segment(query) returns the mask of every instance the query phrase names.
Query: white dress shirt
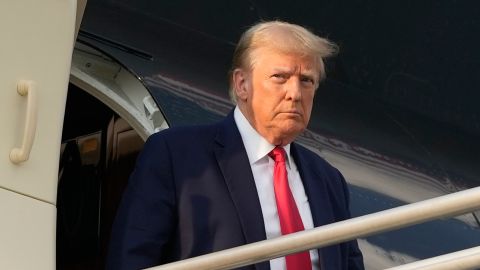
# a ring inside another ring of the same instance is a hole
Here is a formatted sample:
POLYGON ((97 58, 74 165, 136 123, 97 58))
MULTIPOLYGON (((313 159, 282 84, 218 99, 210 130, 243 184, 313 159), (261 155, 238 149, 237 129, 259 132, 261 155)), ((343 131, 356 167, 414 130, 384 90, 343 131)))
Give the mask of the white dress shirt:
MULTIPOLYGON (((234 118, 244 144, 252 171, 259 199, 264 221, 267 240, 268 239, 274 238, 282 235, 277 210, 274 191, 273 178, 273 174, 275 162, 267 154, 276 147, 271 144, 256 131, 250 124, 237 106, 234 111, 234 118)), ((313 222, 309 203, 296 165, 290 154, 290 144, 284 146, 287 157, 286 165, 287 169, 289 186, 291 190, 302 220, 305 229, 309 229, 313 228, 313 222)), ((284 256, 270 261, 270 268, 273 270, 286 270, 286 262, 284 256)), ((317 250, 311 250, 310 255, 313 270, 319 270, 318 254, 317 250)))

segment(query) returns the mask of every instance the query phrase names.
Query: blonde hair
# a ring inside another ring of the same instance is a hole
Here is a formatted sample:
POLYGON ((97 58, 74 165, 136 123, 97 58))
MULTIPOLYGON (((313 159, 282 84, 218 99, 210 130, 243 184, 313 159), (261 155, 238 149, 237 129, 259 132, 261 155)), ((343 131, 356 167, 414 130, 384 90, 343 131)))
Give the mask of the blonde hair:
POLYGON ((319 75, 320 80, 325 79, 325 71, 323 59, 334 55, 338 50, 338 46, 325 38, 320 37, 314 34, 302 26, 281 21, 268 21, 255 24, 243 33, 236 47, 233 55, 232 64, 229 74, 230 84, 230 90, 229 92, 231 100, 236 104, 236 96, 232 77, 234 71, 238 68, 251 70, 254 66, 255 60, 253 57, 253 53, 256 49, 265 47, 274 49, 283 53, 294 54, 298 54, 302 56, 314 57, 318 65, 320 74, 319 75))

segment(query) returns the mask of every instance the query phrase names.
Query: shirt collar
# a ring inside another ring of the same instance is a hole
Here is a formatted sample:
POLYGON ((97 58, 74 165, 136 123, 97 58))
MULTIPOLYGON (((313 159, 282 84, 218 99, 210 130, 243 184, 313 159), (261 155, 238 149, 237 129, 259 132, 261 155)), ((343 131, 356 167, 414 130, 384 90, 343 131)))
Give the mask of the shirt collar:
MULTIPOLYGON (((264 138, 254 129, 246 118, 237 106, 234 111, 234 119, 241 135, 243 143, 245 147, 250 164, 251 165, 257 162, 261 159, 267 156, 269 152, 273 150, 275 146, 271 144, 264 138)), ((290 143, 283 147, 286 153, 288 165, 291 169, 290 143)))

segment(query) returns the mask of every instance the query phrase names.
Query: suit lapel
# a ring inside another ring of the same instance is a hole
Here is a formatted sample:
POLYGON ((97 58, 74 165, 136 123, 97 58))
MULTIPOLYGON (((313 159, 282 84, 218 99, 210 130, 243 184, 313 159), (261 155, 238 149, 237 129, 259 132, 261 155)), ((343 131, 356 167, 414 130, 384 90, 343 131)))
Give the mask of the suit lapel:
MULTIPOLYGON (((299 146, 292 142, 291 147, 291 154, 294 159, 300 174, 309 203, 314 224, 314 227, 325 225, 333 222, 334 218, 328 192, 327 186, 325 180, 324 180, 326 176, 322 173, 320 168, 306 156, 305 151, 299 146)), ((325 267, 329 265, 329 256, 323 256, 324 249, 319 249, 319 258, 321 265, 321 269, 329 269, 325 267)))
MULTIPOLYGON (((239 132, 233 117, 233 112, 231 112, 220 126, 215 141, 214 151, 218 164, 223 175, 238 215, 239 220, 242 228, 246 243, 250 243, 265 240, 266 236, 261 208, 249 161, 239 132)), ((257 270, 269 270, 269 261, 254 265, 257 270)))

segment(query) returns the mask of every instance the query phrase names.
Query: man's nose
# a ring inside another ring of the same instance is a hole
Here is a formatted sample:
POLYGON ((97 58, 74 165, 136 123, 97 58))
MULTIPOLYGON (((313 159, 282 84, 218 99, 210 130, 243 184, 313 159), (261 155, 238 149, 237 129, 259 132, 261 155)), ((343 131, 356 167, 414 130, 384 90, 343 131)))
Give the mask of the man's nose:
POLYGON ((292 77, 287 81, 289 82, 285 85, 286 87, 286 99, 291 100, 297 101, 301 99, 302 92, 301 89, 301 83, 299 79, 294 77, 292 77))

